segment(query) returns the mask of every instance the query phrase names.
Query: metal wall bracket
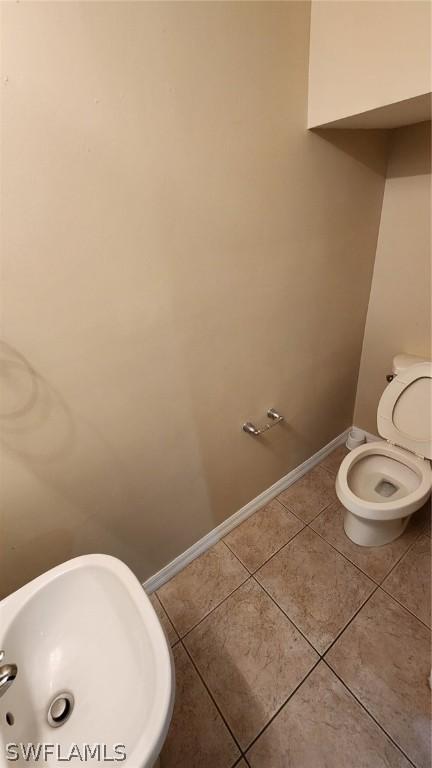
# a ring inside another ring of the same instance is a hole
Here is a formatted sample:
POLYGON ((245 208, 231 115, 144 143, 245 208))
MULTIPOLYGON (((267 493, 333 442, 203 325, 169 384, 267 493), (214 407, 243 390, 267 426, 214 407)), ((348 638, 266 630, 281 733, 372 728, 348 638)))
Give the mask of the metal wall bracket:
POLYGON ((267 412, 267 416, 271 419, 271 422, 266 424, 260 428, 251 422, 247 422, 242 425, 242 430, 246 433, 253 436, 259 436, 275 426, 279 423, 284 420, 284 416, 280 415, 274 408, 270 408, 267 412))

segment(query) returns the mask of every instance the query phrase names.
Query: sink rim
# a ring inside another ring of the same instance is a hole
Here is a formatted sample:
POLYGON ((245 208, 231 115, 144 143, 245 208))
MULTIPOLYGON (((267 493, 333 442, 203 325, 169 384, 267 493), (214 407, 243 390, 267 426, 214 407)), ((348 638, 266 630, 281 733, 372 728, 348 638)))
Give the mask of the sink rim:
MULTIPOLYGON (((171 719, 174 701, 174 670, 170 648, 159 620, 149 598, 141 584, 128 566, 116 557, 103 554, 89 554, 73 558, 43 573, 0 601, 0 614, 1 638, 6 637, 15 619, 42 589, 67 573, 90 566, 107 571, 115 575, 131 599, 142 621, 143 628, 152 647, 156 666, 156 675, 159 704, 156 717, 157 721, 151 732, 151 740, 148 733, 144 736, 138 733, 134 748, 128 753, 125 765, 138 766, 151 766, 156 760, 164 743, 171 719)), ((10 658, 13 654, 13 649, 5 649, 10 658)))

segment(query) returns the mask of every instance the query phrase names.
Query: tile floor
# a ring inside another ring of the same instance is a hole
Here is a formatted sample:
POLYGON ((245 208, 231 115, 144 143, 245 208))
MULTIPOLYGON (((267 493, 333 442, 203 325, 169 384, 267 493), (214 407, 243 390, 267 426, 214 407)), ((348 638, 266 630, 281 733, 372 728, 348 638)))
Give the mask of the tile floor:
POLYGON ((176 699, 172 723, 161 757, 161 768, 389 768, 430 768, 430 628, 431 624, 430 589, 431 545, 429 508, 417 512, 403 536, 394 543, 378 549, 361 548, 349 542, 343 531, 343 510, 334 493, 335 474, 346 451, 342 446, 286 491, 255 514, 161 588, 151 598, 172 646, 176 672, 176 699))

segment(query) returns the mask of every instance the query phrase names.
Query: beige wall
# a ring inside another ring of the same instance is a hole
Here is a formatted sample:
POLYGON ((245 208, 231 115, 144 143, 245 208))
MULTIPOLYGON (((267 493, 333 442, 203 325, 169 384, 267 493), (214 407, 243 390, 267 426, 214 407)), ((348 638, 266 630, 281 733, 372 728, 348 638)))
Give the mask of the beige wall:
POLYGON ((312 127, 414 97, 431 91, 431 3, 427 0, 313 0, 311 18, 308 125, 312 127))
POLYGON ((431 151, 431 130, 430 121, 393 132, 375 264, 362 353, 354 420, 356 424, 376 434, 376 417, 378 401, 386 384, 385 375, 391 371, 392 357, 398 353, 409 353, 431 358, 431 151))
POLYGON ((143 580, 350 425, 379 222, 386 157, 385 134, 312 135, 306 131, 309 19, 309 3, 2 3, 3 16, 3 344, 1 589, 4 594, 53 564, 80 553, 100 551, 121 556, 143 580), (240 431, 244 419, 261 421, 269 405, 285 414, 287 423, 258 442, 240 431))

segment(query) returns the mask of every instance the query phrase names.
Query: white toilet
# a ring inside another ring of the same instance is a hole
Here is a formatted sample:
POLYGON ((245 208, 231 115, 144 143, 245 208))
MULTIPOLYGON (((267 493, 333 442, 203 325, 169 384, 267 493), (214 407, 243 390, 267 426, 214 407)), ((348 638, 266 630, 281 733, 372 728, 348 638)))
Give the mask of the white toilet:
POLYGON ((356 544, 369 547, 380 546, 392 541, 402 534, 412 514, 423 505, 431 493, 432 481, 432 471, 430 461, 432 454, 432 363, 409 355, 397 355, 393 362, 393 371, 397 374, 384 390, 378 406, 377 418, 378 432, 386 441, 369 442, 351 451, 341 463, 336 480, 336 494, 346 509, 344 523, 345 534, 356 544))

